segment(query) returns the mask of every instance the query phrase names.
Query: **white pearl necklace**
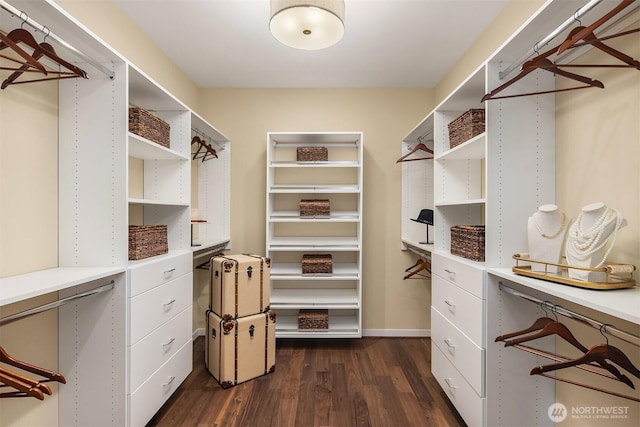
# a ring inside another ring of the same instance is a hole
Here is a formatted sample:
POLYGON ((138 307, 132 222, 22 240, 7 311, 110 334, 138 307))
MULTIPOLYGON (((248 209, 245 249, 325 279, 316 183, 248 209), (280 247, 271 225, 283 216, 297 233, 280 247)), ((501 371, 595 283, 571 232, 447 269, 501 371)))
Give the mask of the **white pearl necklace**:
POLYGON ((618 211, 612 208, 607 208, 603 214, 593 225, 588 231, 583 231, 581 225, 583 214, 582 212, 570 228, 566 246, 566 256, 570 265, 576 265, 574 261, 578 260, 583 261, 604 247, 611 240, 610 244, 601 260, 594 268, 598 268, 602 266, 614 246, 617 232, 622 223, 622 218, 618 211), (615 221, 615 225, 613 231, 602 240, 602 235, 607 227, 615 221))
POLYGON ((560 235, 560 234, 563 230, 565 228, 566 220, 566 216, 563 212, 562 217, 562 221, 560 226, 558 230, 555 232, 549 235, 545 234, 539 224, 536 218, 536 214, 532 215, 532 219, 535 226, 537 230, 541 236, 548 239, 552 239, 560 235))

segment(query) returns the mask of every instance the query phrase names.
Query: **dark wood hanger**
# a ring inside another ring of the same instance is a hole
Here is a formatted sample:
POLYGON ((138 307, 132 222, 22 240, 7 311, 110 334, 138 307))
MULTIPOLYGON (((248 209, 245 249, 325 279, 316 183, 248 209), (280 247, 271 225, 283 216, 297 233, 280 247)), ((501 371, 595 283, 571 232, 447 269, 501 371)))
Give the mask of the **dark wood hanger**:
POLYGON ((29 385, 17 379, 12 375, 7 375, 4 371, 0 370, 0 382, 6 386, 14 388, 17 392, 0 393, 0 397, 16 397, 27 396, 34 397, 40 400, 44 400, 44 393, 40 389, 32 387, 29 385))
POLYGON ((208 143, 200 138, 196 134, 191 141, 191 145, 198 144, 198 148, 193 155, 192 160, 195 160, 201 158, 203 162, 212 158, 218 158, 216 150, 208 143), (206 149, 201 155, 200 153, 202 148, 206 149))
POLYGON ((0 368, 0 372, 1 372, 16 379, 17 380, 26 384, 33 388, 41 390, 44 394, 51 395, 52 392, 49 386, 40 381, 35 380, 18 373, 2 368, 0 368))
POLYGON ((548 324, 556 321, 549 317, 542 317, 537 319, 530 327, 517 331, 501 335, 495 338, 495 342, 504 341, 508 339, 538 331, 544 328, 548 324))
POLYGON ((32 48, 36 51, 41 52, 46 57, 71 71, 79 77, 88 78, 86 72, 78 67, 70 63, 58 56, 52 46, 47 43, 39 44, 30 32, 21 28, 17 28, 8 33, 7 37, 17 43, 24 43, 32 48))
MULTIPOLYGON (((47 71, 44 66, 29 54, 25 51, 14 41, 7 35, 5 35, 0 31, 0 51, 6 48, 10 48, 20 56, 31 66, 37 69, 41 72, 46 75, 47 71)), ((8 59, 7 57, 3 56, 8 59)))
POLYGON ((560 69, 559 66, 553 63, 545 57, 539 57, 524 63, 521 73, 489 93, 484 95, 480 102, 490 100, 503 99, 526 96, 538 95, 576 90, 592 87, 604 88, 604 84, 600 81, 596 80, 560 69), (585 85, 568 88, 534 92, 513 95, 499 96, 494 96, 537 69, 541 69, 546 70, 558 75, 583 83, 585 85))
POLYGON ((412 150, 398 159, 396 163, 412 161, 433 159, 433 154, 434 154, 433 150, 429 148, 423 143, 418 143, 412 150), (419 151, 424 151, 432 155, 431 157, 424 157, 420 158, 408 159, 406 158, 419 151))
POLYGON ((599 27, 635 1, 636 0, 622 0, 620 4, 619 4, 609 12, 587 27, 584 27, 580 30, 572 34, 558 47, 557 52, 559 54, 574 46, 578 42, 582 40, 587 34, 592 33, 599 27))
MULTIPOLYGON (((66 71, 49 70, 48 73, 56 77, 34 79, 17 82, 15 80, 24 73, 33 71, 29 64, 25 64, 16 70, 10 76, 5 79, 0 87, 0 89, 4 89, 8 86, 14 84, 19 84, 30 83, 38 81, 57 80, 68 78, 72 78, 83 77, 72 71, 64 72, 66 71)), ((43 56, 45 51, 55 52, 54 47, 43 41, 40 45, 42 49, 34 51, 33 55, 34 59, 38 60, 43 56)))
POLYGON ((48 379, 52 381, 56 381, 62 383, 66 383, 66 380, 62 374, 51 371, 16 359, 11 356, 0 346, 0 361, 7 364, 43 377, 48 379))
MULTIPOLYGON (((553 335, 560 337, 584 353, 589 351, 584 345, 580 343, 566 326, 560 322, 554 321, 544 326, 541 330, 536 333, 505 341, 505 347, 526 342, 540 338, 553 335)), ((621 381, 633 388, 636 388, 629 378, 619 372, 620 371, 605 360, 596 361, 599 365, 610 372, 621 381)))
POLYGON ((532 375, 548 372, 590 363, 595 362, 599 364, 606 363, 610 361, 614 363, 638 378, 640 378, 640 371, 621 350, 608 344, 602 344, 594 346, 583 355, 573 360, 565 362, 536 367, 531 372, 532 375))
POLYGON ((409 271, 417 267, 417 269, 413 270, 408 274, 403 277, 403 281, 404 280, 408 279, 416 275, 423 278, 429 278, 431 275, 431 265, 430 261, 423 260, 419 260, 414 265, 405 270, 405 272, 409 271), (426 270, 429 275, 419 274, 419 273, 426 270))

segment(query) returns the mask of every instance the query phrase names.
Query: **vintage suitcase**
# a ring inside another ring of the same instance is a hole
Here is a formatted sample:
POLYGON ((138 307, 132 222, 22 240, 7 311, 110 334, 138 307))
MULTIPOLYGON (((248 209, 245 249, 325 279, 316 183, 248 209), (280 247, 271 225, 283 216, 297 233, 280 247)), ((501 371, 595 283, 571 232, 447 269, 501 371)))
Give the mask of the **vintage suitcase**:
POLYGON ((270 296, 270 259, 259 255, 246 255, 218 255, 211 258, 210 263, 211 280, 210 285, 210 304, 209 308, 220 316, 230 315, 235 318, 268 311, 270 296))
POLYGON ((208 309, 207 314, 207 327, 205 349, 205 364, 207 369, 224 389, 260 376, 273 372, 275 368, 275 313, 271 311, 234 319, 229 315, 221 317, 208 309))

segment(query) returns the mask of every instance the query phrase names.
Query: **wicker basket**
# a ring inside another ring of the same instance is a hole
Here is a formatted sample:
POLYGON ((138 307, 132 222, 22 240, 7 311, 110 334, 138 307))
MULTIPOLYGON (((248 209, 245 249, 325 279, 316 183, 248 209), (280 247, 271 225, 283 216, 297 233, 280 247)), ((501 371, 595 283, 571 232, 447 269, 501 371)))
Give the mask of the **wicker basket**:
POLYGON ((450 149, 484 132, 485 130, 485 109, 471 109, 466 112, 452 121, 448 124, 450 147, 450 149))
POLYGON ((139 107, 129 107, 129 131, 165 147, 169 149, 170 143, 170 126, 168 123, 144 109, 139 107))
POLYGON ((332 266, 332 254, 304 254, 302 260, 302 274, 332 274, 333 271, 332 266))
POLYGON ((451 227, 451 253, 471 260, 485 262, 485 225, 457 225, 451 227))
POLYGON ((129 225, 129 260, 137 260, 168 253, 167 230, 167 225, 141 225, 143 226, 129 225))
POLYGON ((315 217, 319 216, 326 217, 330 216, 330 201, 327 199, 302 199, 299 204, 300 214, 301 217, 315 217))
POLYGON ((300 309, 298 315, 298 329, 328 329, 328 310, 324 309, 300 309))
POLYGON ((298 147, 296 153, 297 157, 297 161, 328 161, 328 149, 325 147, 298 147))

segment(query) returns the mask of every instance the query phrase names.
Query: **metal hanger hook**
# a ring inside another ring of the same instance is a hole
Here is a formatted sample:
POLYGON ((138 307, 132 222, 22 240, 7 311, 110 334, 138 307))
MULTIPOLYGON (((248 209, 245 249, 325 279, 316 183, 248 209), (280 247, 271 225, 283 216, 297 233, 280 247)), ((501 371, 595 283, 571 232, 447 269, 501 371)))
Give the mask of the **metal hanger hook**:
POLYGON ((559 309, 561 306, 553 304, 552 305, 551 310, 554 316, 556 322, 559 322, 557 314, 558 307, 559 309))
POLYGON ((50 35, 50 30, 47 26, 43 26, 43 28, 42 30, 45 35, 44 34, 43 42, 46 42, 46 38, 50 35))
POLYGON ((574 13, 573 18, 581 27, 582 25, 582 24, 579 18, 579 13, 580 9, 577 9, 574 13))
POLYGON ((27 13, 23 11, 20 11, 20 19, 22 19, 21 28, 22 29, 23 29, 23 25, 28 21, 28 17, 29 18, 27 13), (23 15, 24 13, 24 17, 23 19, 23 15))
POLYGON ((613 326, 614 325, 606 324, 602 324, 599 329, 601 334, 605 339, 606 340, 606 344, 609 345, 609 343, 606 329, 608 325, 609 326, 613 326))
POLYGON ((544 311, 545 315, 545 317, 547 317, 549 316, 548 312, 546 308, 546 305, 549 304, 547 301, 541 301, 540 304, 541 309, 544 311))

